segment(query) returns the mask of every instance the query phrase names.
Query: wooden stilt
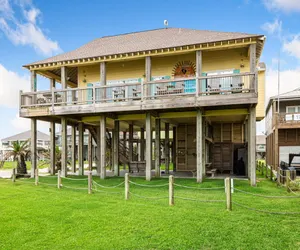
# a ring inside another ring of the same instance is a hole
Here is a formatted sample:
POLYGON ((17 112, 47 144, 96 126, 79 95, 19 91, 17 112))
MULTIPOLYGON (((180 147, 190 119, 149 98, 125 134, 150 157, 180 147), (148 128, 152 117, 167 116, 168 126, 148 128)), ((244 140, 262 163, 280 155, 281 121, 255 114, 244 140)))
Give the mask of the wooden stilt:
POLYGON ((155 177, 160 177, 160 173, 161 155, 160 144, 160 140, 161 124, 160 119, 156 119, 155 124, 155 177))
POLYGON ((152 160, 152 130, 151 115, 152 114, 148 113, 146 115, 146 180, 150 181, 151 179, 152 160))

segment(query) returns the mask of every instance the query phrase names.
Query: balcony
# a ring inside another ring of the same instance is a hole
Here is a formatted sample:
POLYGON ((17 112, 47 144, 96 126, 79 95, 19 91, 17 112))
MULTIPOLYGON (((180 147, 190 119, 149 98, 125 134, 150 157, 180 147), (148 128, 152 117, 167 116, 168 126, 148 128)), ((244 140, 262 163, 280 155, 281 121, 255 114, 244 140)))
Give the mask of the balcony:
MULTIPOLYGON (((300 128, 300 113, 279 113, 278 115, 277 113, 278 119, 278 128, 300 128)), ((276 115, 275 118, 276 120, 276 115)))
POLYGON ((23 117, 88 113, 132 111, 163 109, 182 108, 189 108, 213 106, 231 105, 248 104, 257 103, 257 75, 252 73, 236 74, 199 77, 168 80, 164 80, 145 82, 139 82, 127 84, 117 84, 82 88, 54 89, 51 91, 43 91, 24 93, 20 92, 20 115, 23 117))

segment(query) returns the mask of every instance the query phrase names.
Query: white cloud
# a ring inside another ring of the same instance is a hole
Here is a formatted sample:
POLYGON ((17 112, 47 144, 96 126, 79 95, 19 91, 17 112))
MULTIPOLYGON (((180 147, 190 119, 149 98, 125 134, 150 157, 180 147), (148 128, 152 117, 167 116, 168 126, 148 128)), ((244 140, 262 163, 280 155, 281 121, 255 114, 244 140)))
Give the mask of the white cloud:
POLYGON ((300 59, 300 34, 296 35, 295 35, 291 41, 284 41, 283 46, 283 50, 287 52, 290 56, 293 56, 299 59, 300 59))
POLYGON ((48 56, 62 52, 57 41, 53 41, 47 37, 39 26, 37 21, 39 17, 42 14, 40 10, 36 8, 29 2, 21 1, 18 6, 21 10, 24 16, 23 20, 19 20, 13 15, 13 11, 7 0, 0 0, 0 8, 0 12, 6 13, 0 19, 0 29, 7 37, 10 41, 16 45, 28 45, 34 48, 37 52, 42 54, 48 56), (3 6, 1 6, 2 2, 3 6))
POLYGON ((261 27, 262 29, 270 34, 274 34, 280 36, 282 31, 282 21, 281 21, 277 19, 275 19, 273 23, 268 22, 264 23, 261 27))
POLYGON ((300 1, 298 0, 263 0, 264 3, 267 8, 267 9, 271 10, 289 12, 300 12, 300 1))
MULTIPOLYGON (((20 133, 20 131, 25 131, 30 130, 31 126, 31 124, 30 119, 19 117, 19 114, 16 114, 15 118, 13 118, 10 122, 15 131, 15 133, 20 133)), ((37 125, 37 129, 42 132, 49 134, 49 124, 48 122, 38 121, 37 125)))
POLYGON ((29 91, 30 87, 29 75, 20 75, 12 71, 7 70, 4 66, 0 64, 0 107, 18 108, 19 104, 19 93, 20 89, 24 90, 25 91, 29 91))

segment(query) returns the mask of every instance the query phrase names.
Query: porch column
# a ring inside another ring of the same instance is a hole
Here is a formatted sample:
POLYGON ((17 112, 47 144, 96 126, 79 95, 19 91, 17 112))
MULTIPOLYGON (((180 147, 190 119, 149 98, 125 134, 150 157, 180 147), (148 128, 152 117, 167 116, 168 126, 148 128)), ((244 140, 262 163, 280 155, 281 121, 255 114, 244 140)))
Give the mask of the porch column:
POLYGON ((250 181, 252 186, 256 186, 256 109, 255 107, 251 107, 249 110, 250 112, 248 122, 248 136, 249 134, 248 141, 248 172, 250 172, 250 181))
POLYGON ((165 123, 165 165, 166 173, 169 174, 169 168, 170 158, 169 141, 169 123, 165 123))
POLYGON ((133 159, 133 133, 134 127, 133 129, 133 124, 129 124, 129 143, 128 141, 129 145, 129 161, 131 162, 133 159))
MULTIPOLYGON (((34 118, 32 118, 31 121, 31 163, 31 176, 33 179, 35 175, 35 171, 37 167, 37 120, 34 118)), ((31 71, 31 92, 36 92, 37 88, 37 76, 35 71, 31 71)), ((34 96, 33 101, 34 105, 36 102, 36 96, 34 96)))
MULTIPOLYGON (((256 44, 251 44, 249 48, 250 65, 250 72, 252 73, 256 73, 256 44)), ((252 92, 253 90, 253 92, 257 91, 256 81, 256 77, 255 76, 251 82, 251 86, 249 86, 252 92)))
POLYGON ((150 181, 151 179, 152 157, 152 128, 151 115, 150 113, 146 113, 146 180, 150 181))
POLYGON ((100 133, 100 126, 98 126, 97 129, 97 149, 96 153, 97 159, 97 175, 100 176, 101 171, 100 156, 100 149, 101 145, 99 144, 101 144, 100 133))
MULTIPOLYGON (((152 57, 149 56, 145 57, 145 75, 146 83, 150 81, 151 81, 151 58, 152 57)), ((145 86, 145 88, 144 95, 149 96, 150 94, 150 89, 148 85, 147 84, 143 86, 145 86)))
MULTIPOLYGON (((202 73, 202 52, 203 51, 199 50, 197 51, 196 52, 196 77, 201 77, 202 73)), ((199 92, 203 92, 206 90, 203 90, 201 84, 201 80, 197 79, 196 82, 196 96, 200 95, 199 94, 199 92)))
POLYGON ((76 126, 74 125, 72 125, 71 130, 71 164, 72 172, 75 173, 76 173, 76 126))
POLYGON ((105 179, 106 175, 106 118, 105 116, 101 116, 100 119, 100 171, 101 169, 100 174, 101 179, 105 179))
MULTIPOLYGON (((62 66, 61 69, 61 82, 62 88, 63 90, 67 89, 67 70, 66 66, 62 66)), ((63 94, 63 98, 64 106, 67 100, 67 92, 64 92, 63 94)))
POLYGON ((56 152, 55 135, 55 122, 50 122, 50 171, 51 175, 55 175, 56 157, 56 152))
MULTIPOLYGON (((102 86, 106 85, 106 62, 101 62, 100 65, 100 86, 102 86)), ((101 99, 104 99, 106 95, 106 91, 103 89, 101 89, 100 96, 101 99)))
MULTIPOLYGON (((127 144, 126 146, 127 140, 127 132, 125 131, 123 131, 123 155, 126 156, 126 152, 127 144)), ((123 166, 124 168, 125 170, 125 166, 123 166)))
POLYGON ((119 120, 115 120, 114 123, 113 143, 113 160, 114 164, 113 168, 114 170, 114 174, 115 176, 119 176, 119 120))
POLYGON ((202 127, 203 126, 202 121, 202 112, 201 110, 197 110, 196 125, 196 140, 197 158, 196 162, 197 176, 197 182, 201 183, 203 180, 203 156, 202 149, 203 151, 202 144, 202 138, 203 134, 202 127))
POLYGON ((175 130, 177 130, 175 126, 173 128, 173 140, 172 147, 173 145, 172 155, 173 171, 174 172, 176 172, 176 164, 177 158, 176 160, 177 156, 176 158, 177 154, 177 151, 176 153, 177 148, 176 139, 177 141, 176 135, 177 131, 175 130))
POLYGON ((141 135, 140 150, 140 157, 141 161, 144 161, 145 159, 145 136, 144 138, 145 134, 144 136, 145 132, 145 129, 143 128, 142 127, 140 131, 141 135))
POLYGON ((61 148, 62 146, 61 153, 61 173, 63 177, 66 177, 67 175, 67 154, 68 150, 67 145, 67 119, 63 117, 62 119, 61 117, 61 148))
POLYGON ((88 165, 89 171, 92 171, 93 160, 92 155, 92 149, 93 145, 92 136, 91 132, 89 130, 88 141, 88 165))
POLYGON ((156 119, 155 122, 155 177, 160 177, 161 172, 160 171, 161 157, 160 142, 161 136, 160 138, 161 128, 161 123, 160 119, 156 119))
POLYGON ((78 159, 79 171, 79 175, 84 175, 84 158, 83 154, 84 140, 84 128, 83 123, 80 122, 78 126, 78 159))

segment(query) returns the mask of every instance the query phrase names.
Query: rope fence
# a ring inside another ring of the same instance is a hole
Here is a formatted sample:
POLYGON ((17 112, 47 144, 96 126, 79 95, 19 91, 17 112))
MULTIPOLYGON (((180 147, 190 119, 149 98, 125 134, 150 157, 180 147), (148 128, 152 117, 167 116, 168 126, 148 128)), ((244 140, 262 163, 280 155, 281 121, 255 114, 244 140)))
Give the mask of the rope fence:
MULTIPOLYGON (((66 189, 86 191, 91 195, 94 191, 96 193, 125 195, 125 200, 130 200, 131 197, 134 197, 151 200, 158 200, 169 199, 169 205, 172 206, 175 204, 175 199, 203 203, 226 203, 226 209, 231 212, 232 208, 232 205, 256 212, 281 215, 293 215, 300 214, 300 212, 274 211, 268 211, 243 204, 232 200, 232 195, 235 191, 246 195, 268 199, 291 199, 300 198, 300 196, 292 190, 289 185, 287 187, 288 191, 294 195, 276 196, 266 195, 247 191, 234 187, 232 179, 228 178, 225 179, 225 186, 221 187, 204 187, 183 185, 175 182, 174 180, 174 176, 170 175, 168 183, 158 184, 143 184, 131 181, 128 173, 126 173, 124 181, 112 186, 104 185, 99 183, 92 179, 92 172, 88 171, 88 178, 74 178, 61 176, 61 171, 58 171, 57 176, 49 176, 49 178, 57 178, 57 184, 44 182, 39 180, 38 169, 35 174, 35 178, 34 182, 21 180, 16 181, 15 175, 15 171, 13 171, 12 180, 14 182, 19 182, 34 185, 38 185, 40 184, 48 186, 55 186, 59 189, 64 188, 66 189), (208 190, 225 190, 225 195, 224 199, 198 199, 194 197, 184 197, 184 196, 175 194, 178 188, 191 190, 190 189, 202 191, 208 190), (160 196, 148 196, 135 193, 137 192, 132 192, 131 187, 133 186, 147 188, 155 188, 168 187, 168 194, 160 196), (70 181, 69 184, 73 181, 77 181, 86 186, 80 187, 76 187, 62 183, 63 180, 70 181)), ((285 177, 288 184, 293 181, 288 173, 285 177)), ((47 176, 42 178, 48 178, 47 176)))

